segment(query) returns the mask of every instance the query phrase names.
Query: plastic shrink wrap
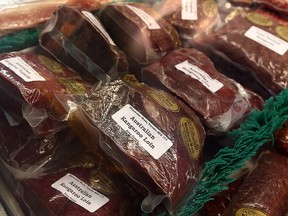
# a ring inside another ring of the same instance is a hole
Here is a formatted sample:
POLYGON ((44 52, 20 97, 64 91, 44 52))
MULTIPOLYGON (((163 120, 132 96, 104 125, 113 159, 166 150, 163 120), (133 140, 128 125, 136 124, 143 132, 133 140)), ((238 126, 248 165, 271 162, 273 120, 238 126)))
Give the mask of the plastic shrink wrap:
POLYGON ((163 202, 169 212, 172 212, 191 190, 197 181, 202 168, 202 149, 205 138, 205 132, 199 120, 193 111, 174 97, 162 91, 149 87, 144 84, 136 82, 126 82, 117 80, 110 83, 98 86, 89 97, 80 104, 75 114, 82 124, 85 129, 94 137, 94 149, 98 148, 97 142, 99 141, 100 147, 110 156, 120 169, 133 179, 134 184, 138 182, 138 187, 146 197, 143 201, 141 207, 144 212, 151 212, 159 203, 163 202))
POLYGON ((54 56, 61 62, 78 72, 90 82, 96 82, 100 80, 113 80, 117 78, 122 77, 128 72, 128 64, 125 53, 118 48, 110 37, 98 18, 91 13, 90 12, 67 6, 63 6, 54 12, 53 16, 46 24, 40 35, 40 45, 54 56))
POLYGON ((287 61, 288 53, 288 39, 287 35, 288 29, 288 22, 278 17, 274 14, 261 10, 255 10, 253 11, 242 11, 234 14, 229 22, 209 36, 198 41, 198 42, 204 46, 210 46, 218 54, 225 55, 227 59, 231 60, 240 67, 245 69, 247 74, 251 73, 255 78, 255 82, 260 82, 272 95, 276 95, 282 90, 287 87, 287 79, 288 65, 287 61))
POLYGON ((115 43, 126 52, 127 56, 131 58, 139 64, 149 64, 160 58, 168 52, 180 46, 179 35, 171 24, 164 19, 152 8, 147 5, 139 3, 118 3, 116 4, 110 4, 105 6, 100 12, 100 19, 115 43))
POLYGON ((0 89, 2 94, 0 104, 6 111, 20 118, 24 117, 32 128, 36 135, 43 135, 51 133, 55 133, 65 127, 66 114, 62 106, 57 99, 57 94, 73 94, 81 96, 88 92, 92 86, 91 84, 85 81, 76 73, 65 67, 38 50, 31 50, 33 51, 6 53, 0 55, 0 89))
POLYGON ((100 8, 102 4, 108 3, 110 0, 21 0, 17 0, 13 1, 0 1, 0 37, 5 34, 18 30, 31 28, 36 27, 48 20, 52 15, 57 8, 62 5, 67 5, 79 7, 83 10, 96 10, 100 8))
POLYGON ((285 211, 287 206, 288 200, 288 158, 271 152, 263 152, 260 156, 258 163, 254 170, 246 177, 243 183, 240 187, 238 191, 232 198, 232 200, 228 207, 225 211, 223 215, 228 216, 234 215, 236 216, 249 215, 272 216, 280 216, 285 215, 285 211))
POLYGON ((81 150, 79 146, 75 148, 77 153, 65 161, 65 163, 36 178, 25 179, 20 181, 17 187, 16 192, 22 203, 27 214, 32 215, 39 215, 40 211, 42 215, 67 215, 71 216, 76 215, 90 216, 125 215, 129 216, 140 215, 140 205, 138 202, 138 198, 133 190, 127 184, 122 175, 111 165, 110 161, 99 152, 99 155, 92 154, 87 150, 81 150))
POLYGON ((165 19, 173 25, 179 34, 181 39, 189 45, 193 44, 194 39, 201 36, 210 34, 220 23, 220 17, 218 11, 218 6, 216 1, 212 0, 166 0, 156 3, 154 7, 165 19))
POLYGON ((286 0, 231 0, 232 3, 247 5, 252 5, 254 4, 264 6, 269 9, 271 9, 275 11, 275 12, 279 12, 281 14, 288 15, 288 1, 286 0))
POLYGON ((275 142, 275 146, 276 148, 279 152, 280 153, 288 157, 288 126, 287 121, 279 130, 275 131, 274 136, 275 142))
POLYGON ((213 200, 208 201, 200 211, 199 210, 200 216, 221 216, 224 214, 223 213, 231 201, 231 200, 233 196, 238 190, 240 186, 243 181, 243 178, 236 179, 238 180, 227 185, 229 187, 227 190, 219 192, 212 197, 211 197, 213 200))
POLYGON ((46 170, 51 168, 55 162, 64 160, 67 148, 75 141, 75 136, 69 128, 57 133, 52 133, 46 136, 36 137, 27 122, 23 121, 19 123, 6 113, 1 111, 0 112, 0 150, 1 160, 11 175, 17 179, 22 179, 36 177, 38 176, 46 170))
MULTIPOLYGON (((205 122, 205 126, 210 130, 210 133, 222 133, 227 131, 238 123, 252 109, 250 102, 251 95, 239 84, 220 73, 216 70, 212 62, 204 53, 192 48, 182 48, 173 51, 156 62, 148 66, 143 68, 141 73, 143 82, 155 87, 161 88, 173 93, 180 98, 193 109, 200 118, 205 122)), ((261 103, 261 97, 255 97, 255 99, 261 103)))

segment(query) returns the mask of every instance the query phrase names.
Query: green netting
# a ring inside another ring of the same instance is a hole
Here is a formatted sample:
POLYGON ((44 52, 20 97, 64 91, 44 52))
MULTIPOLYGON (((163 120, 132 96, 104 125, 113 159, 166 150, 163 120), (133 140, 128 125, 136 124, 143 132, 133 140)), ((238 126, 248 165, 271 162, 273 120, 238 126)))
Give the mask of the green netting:
POLYGON ((227 184, 235 180, 228 177, 243 166, 245 161, 248 160, 255 155, 260 147, 264 144, 268 142, 274 141, 273 137, 273 133, 283 125, 288 119, 288 89, 284 89, 277 97, 272 97, 266 101, 264 109, 260 111, 254 110, 241 125, 240 128, 233 131, 227 134, 235 140, 235 144, 233 148, 229 148, 227 147, 220 150, 213 159, 205 164, 205 168, 196 189, 189 198, 187 203, 176 211, 175 215, 180 216, 190 216, 197 212, 207 201, 211 200, 211 197, 217 193, 227 189, 227 184))
POLYGON ((25 29, 25 30, 14 32, 16 33, 9 34, 4 36, 0 38, 0 53, 15 51, 21 50, 32 46, 38 45, 38 42, 39 34, 37 29, 25 29))

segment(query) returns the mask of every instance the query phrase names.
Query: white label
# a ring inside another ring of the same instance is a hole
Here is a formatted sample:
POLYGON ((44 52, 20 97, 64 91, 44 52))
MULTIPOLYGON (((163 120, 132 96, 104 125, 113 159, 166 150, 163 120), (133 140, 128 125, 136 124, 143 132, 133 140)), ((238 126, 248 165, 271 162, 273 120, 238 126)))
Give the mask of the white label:
POLYGON ((96 191, 95 190, 73 175, 69 173, 63 177, 53 184, 51 186, 62 193, 65 196, 70 200, 92 213, 99 209, 109 201, 109 199, 96 191))
POLYGON ((20 57, 12 57, 14 58, 10 58, 2 60, 0 62, 1 63, 7 67, 20 77, 26 82, 41 81, 45 81, 45 78, 40 75, 29 65, 20 57))
POLYGON ((288 48, 288 43, 285 41, 279 38, 274 35, 259 28, 254 26, 253 26, 249 28, 249 29, 245 34, 245 36, 273 51, 279 54, 279 55, 283 55, 287 52, 288 48))
POLYGON ((112 39, 111 38, 108 33, 104 28, 98 19, 91 13, 87 11, 82 11, 83 15, 97 28, 101 31, 104 36, 108 41, 111 45, 116 46, 112 39))
POLYGON ((199 81, 208 89, 212 92, 214 93, 216 92, 223 87, 223 84, 217 80, 216 79, 212 79, 208 74, 196 66, 192 64, 190 64, 187 60, 183 62, 176 65, 175 64, 175 68, 183 72, 193 78, 199 81))
POLYGON ((147 25, 148 29, 153 30, 157 29, 161 29, 160 25, 155 21, 153 17, 152 17, 144 11, 136 7, 129 5, 126 6, 131 10, 139 17, 140 17, 143 22, 147 25))
POLYGON ((197 8, 197 0, 182 0, 182 7, 181 16, 182 20, 196 20, 198 19, 197 8))
POLYGON ((112 119, 124 130, 133 137, 133 138, 141 146, 151 155, 156 159, 158 159, 171 147, 173 143, 157 128, 148 120, 140 113, 134 108, 128 104, 121 109, 119 111, 112 115, 112 119))

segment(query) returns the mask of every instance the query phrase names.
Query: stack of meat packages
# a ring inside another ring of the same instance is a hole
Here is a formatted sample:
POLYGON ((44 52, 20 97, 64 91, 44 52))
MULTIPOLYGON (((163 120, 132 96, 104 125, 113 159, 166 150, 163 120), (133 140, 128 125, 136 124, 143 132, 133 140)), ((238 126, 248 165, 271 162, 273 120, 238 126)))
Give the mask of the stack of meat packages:
MULTIPOLYGON (((226 138, 228 132, 238 127, 254 109, 261 110, 267 98, 275 96, 288 86, 288 10, 287 1, 241 0, 226 1, 202 0, 163 0, 146 3, 108 3, 104 5, 102 1, 83 4, 70 1, 54 10, 39 27, 39 46, 20 51, 0 54, 0 148, 1 162, 15 180, 9 183, 26 215, 129 215, 134 216, 146 213, 153 215, 164 212, 174 216, 196 188, 206 161, 210 160, 217 151, 225 146, 233 147, 233 142, 226 138)), ((235 215, 284 216, 288 211, 288 155, 287 126, 274 133, 276 148, 269 143, 254 158, 253 167, 228 186, 228 190, 214 196, 198 214, 205 216, 230 216, 235 215)), ((3 28, 2 35, 9 31, 3 28)))

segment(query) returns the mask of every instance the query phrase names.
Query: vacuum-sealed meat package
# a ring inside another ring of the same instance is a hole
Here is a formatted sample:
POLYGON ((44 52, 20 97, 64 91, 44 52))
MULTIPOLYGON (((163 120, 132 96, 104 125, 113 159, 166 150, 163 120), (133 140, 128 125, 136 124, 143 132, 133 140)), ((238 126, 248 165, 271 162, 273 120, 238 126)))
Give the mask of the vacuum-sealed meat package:
POLYGON ((96 82, 100 80, 115 79, 121 77, 128 72, 128 64, 125 53, 118 48, 110 37, 98 18, 88 11, 82 11, 76 8, 64 6, 54 12, 54 16, 47 22, 45 27, 40 34, 40 45, 61 62, 68 66, 77 72, 82 74, 89 82, 96 82))
POLYGON ((252 4, 253 2, 253 0, 229 0, 230 2, 235 4, 238 5, 248 6, 252 4))
POLYGON ((140 208, 134 191, 129 187, 122 175, 110 166, 110 161, 106 159, 102 156, 96 157, 87 151, 75 155, 53 171, 48 172, 37 178, 26 179, 21 181, 18 186, 16 192, 25 205, 27 210, 31 215, 38 214, 50 216, 54 215, 73 216, 71 215, 92 216, 125 215, 129 216, 140 215, 140 208))
POLYGON ((288 158, 288 122, 286 122, 283 127, 282 127, 274 133, 274 140, 276 149, 282 154, 287 156, 288 158))
POLYGON ((268 8, 280 13, 281 14, 283 14, 288 15, 288 1, 286 0, 229 0, 233 3, 240 4, 250 5, 255 4, 267 7, 268 8))
POLYGON ((152 212, 155 207, 162 202, 166 207, 169 212, 173 212, 191 190, 197 181, 202 168, 202 149, 205 138, 205 131, 198 118, 192 110, 174 97, 163 91, 152 88, 142 83, 136 82, 125 82, 117 79, 116 81, 103 85, 98 86, 87 99, 82 102, 78 108, 80 122, 87 122, 86 126, 94 137, 97 132, 99 137, 95 141, 95 146, 98 140, 101 148, 111 157, 117 162, 119 168, 124 170, 134 181, 139 183, 138 188, 142 185, 145 188, 144 195, 150 194, 143 200, 141 207, 144 212, 152 212))
POLYGON ((250 94, 239 84, 220 73, 216 70, 211 60, 204 53, 192 48, 182 48, 174 51, 165 56, 158 61, 142 69, 142 78, 144 82, 152 86, 160 88, 173 93, 183 100, 187 104, 190 106, 203 121, 211 133, 222 133, 227 131, 238 123, 251 109, 251 105, 249 101, 250 94))
POLYGON ((20 112, 15 114, 22 115, 27 121, 35 133, 38 135, 53 133, 65 127, 64 121, 66 121, 67 115, 62 106, 57 99, 57 94, 73 94, 82 96, 89 91, 92 85, 84 80, 76 73, 60 64, 46 55, 41 51, 36 49, 25 52, 17 52, 1 54, 0 57, 0 87, 1 93, 6 94, 5 99, 0 101, 0 106, 9 112, 11 111, 20 112))
POLYGON ((43 23, 51 17, 53 13, 59 6, 63 5, 67 5, 79 7, 83 10, 96 10, 100 8, 102 4, 108 3, 110 0, 24 0, 20 1, 0 1, 0 36, 18 30, 32 28, 38 25, 43 23))
POLYGON ((24 121, 19 124, 8 113, 0 111, 0 150, 1 160, 5 165, 8 171, 17 179, 30 178, 37 176, 44 172, 49 167, 49 163, 55 161, 53 157, 57 154, 57 157, 62 158, 64 153, 71 144, 76 138, 70 129, 66 129, 59 132, 42 137, 36 137, 28 124, 24 121))
POLYGON ((236 215, 237 216, 243 215, 284 216, 287 205, 288 199, 288 158, 271 152, 265 152, 261 154, 256 167, 244 180, 238 191, 232 198, 231 202, 228 207, 225 211, 223 215, 226 216, 236 215))
POLYGON ((105 6, 100 12, 100 19, 106 28, 111 37, 119 47, 125 51, 128 56, 132 58, 140 64, 149 64, 165 55, 167 52, 179 47, 180 43, 179 35, 171 24, 164 19, 153 9, 147 5, 139 3, 118 3, 116 4, 110 4, 105 6))
POLYGON ((240 67, 246 69, 246 73, 252 73, 255 77, 255 82, 258 81, 272 94, 277 94, 282 90, 288 86, 288 80, 286 75, 288 72, 288 64, 287 60, 288 56, 288 39, 287 35, 288 29, 288 22, 283 19, 281 19, 275 15, 262 10, 256 10, 254 11, 244 12, 240 13, 220 29, 216 31, 206 38, 202 38, 200 42, 203 46, 210 46, 217 52, 226 56, 228 60, 231 60, 240 67))
POLYGON ((221 216, 224 214, 223 213, 231 201, 231 197, 236 193, 240 186, 243 181, 243 177, 242 177, 231 183, 227 185, 228 189, 219 193, 215 194, 215 196, 211 197, 214 199, 205 203, 204 207, 199 211, 200 215, 201 216, 221 216))
POLYGON ((217 4, 215 0, 166 0, 155 6, 155 7, 159 13, 167 19, 175 28, 178 32, 180 36, 184 41, 189 43, 193 43, 194 38, 202 36, 211 33, 220 21, 220 18, 218 12, 218 8, 217 4))

